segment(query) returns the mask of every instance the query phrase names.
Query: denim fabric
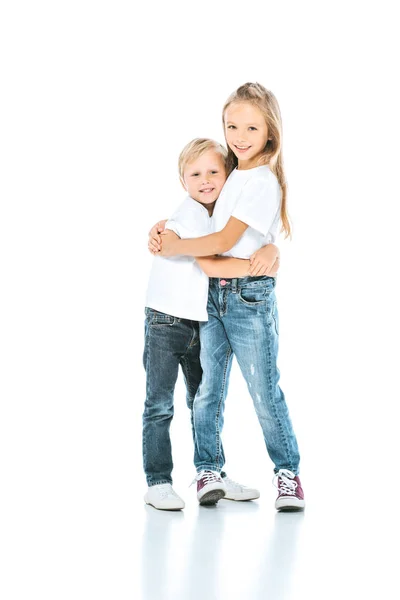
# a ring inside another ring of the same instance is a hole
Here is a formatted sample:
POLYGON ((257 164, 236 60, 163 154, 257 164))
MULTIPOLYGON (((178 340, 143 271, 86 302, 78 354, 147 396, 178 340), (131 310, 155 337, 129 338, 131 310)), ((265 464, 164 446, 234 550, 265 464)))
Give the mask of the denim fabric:
POLYGON ((200 363, 199 322, 178 318, 147 308, 145 308, 145 343, 143 361, 146 372, 146 397, 143 418, 143 462, 148 486, 164 483, 172 483, 171 475, 173 467, 169 429, 174 412, 174 390, 178 375, 179 365, 181 366, 187 390, 186 402, 191 412, 192 432, 194 438, 192 406, 202 375, 202 371, 200 363))
POLYGON ((276 473, 280 469, 288 469, 297 474, 300 460, 298 448, 284 395, 278 383, 280 375, 277 365, 279 326, 275 292, 276 279, 264 276, 226 280, 211 278, 210 283, 208 305, 209 321, 200 324, 201 353, 200 357, 203 370, 203 377, 193 406, 196 441, 196 451, 195 462, 197 470, 208 469, 221 471, 225 460, 221 445, 221 435, 224 419, 224 408, 233 355, 235 355, 248 387, 263 433, 266 446, 276 473))

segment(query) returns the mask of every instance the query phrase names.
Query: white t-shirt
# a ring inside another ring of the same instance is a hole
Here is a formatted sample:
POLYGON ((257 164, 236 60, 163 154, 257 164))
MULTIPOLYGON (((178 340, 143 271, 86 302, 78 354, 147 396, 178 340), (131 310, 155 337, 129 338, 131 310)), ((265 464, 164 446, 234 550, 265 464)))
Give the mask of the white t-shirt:
MULTIPOLYGON (((207 321, 207 303, 209 282, 208 278, 198 265, 195 258, 186 256, 165 257, 155 256, 153 262, 150 274, 146 298, 146 306, 155 310, 180 318, 199 321, 207 321)), ((183 239, 201 237, 213 232, 212 221, 206 208, 188 196, 173 215, 166 223, 166 228, 172 230, 183 239)))
POLYGON ((213 218, 214 231, 219 231, 223 229, 232 215, 249 226, 242 236, 231 250, 223 254, 226 256, 247 259, 259 248, 269 243, 275 243, 280 223, 281 189, 276 176, 267 166, 262 166, 251 169, 232 171, 223 188, 214 209, 213 218))

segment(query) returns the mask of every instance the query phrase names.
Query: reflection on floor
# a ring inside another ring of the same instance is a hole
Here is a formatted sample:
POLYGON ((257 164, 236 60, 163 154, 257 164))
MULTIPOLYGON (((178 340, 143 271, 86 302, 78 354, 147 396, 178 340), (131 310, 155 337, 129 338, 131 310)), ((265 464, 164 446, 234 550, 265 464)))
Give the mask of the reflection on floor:
POLYGON ((291 573, 295 566, 297 543, 306 513, 272 513, 272 518, 267 519, 258 502, 241 503, 222 501, 215 507, 188 506, 185 511, 175 512, 158 511, 149 506, 144 507, 146 514, 142 551, 142 600, 154 600, 158 598, 165 600, 205 600, 229 598, 265 598, 282 599, 290 597, 291 573))
POLYGON ((277 513, 273 507, 273 499, 242 503, 221 500, 216 507, 199 507, 195 498, 188 502, 184 511, 176 512, 158 511, 149 506, 141 506, 144 514, 143 533, 141 540, 141 590, 137 600, 204 600, 331 600, 339 598, 381 597, 384 588, 394 597, 393 577, 394 555, 387 551, 386 538, 388 530, 384 526, 385 517, 373 519, 369 507, 360 505, 350 510, 346 496, 337 499, 327 494, 319 508, 309 501, 305 511, 298 513, 277 513))

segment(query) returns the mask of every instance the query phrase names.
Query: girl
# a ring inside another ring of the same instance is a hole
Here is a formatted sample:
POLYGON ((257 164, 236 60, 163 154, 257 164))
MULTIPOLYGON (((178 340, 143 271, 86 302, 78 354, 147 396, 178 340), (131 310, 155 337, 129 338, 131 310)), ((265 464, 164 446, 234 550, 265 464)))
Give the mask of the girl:
MULTIPOLYGON (((303 492, 298 474, 300 457, 296 440, 284 395, 279 385, 279 371, 277 367, 278 341, 278 315, 275 291, 276 279, 266 275, 226 279, 210 278, 208 309, 209 320, 200 326, 201 356, 203 378, 194 403, 194 421, 197 449, 197 485, 198 495, 211 487, 215 503, 223 496, 223 485, 220 475, 223 464, 220 435, 222 428, 227 384, 234 354, 247 383, 262 430, 269 455, 274 464, 274 482, 279 491, 275 505, 278 510, 302 510, 305 505, 303 492)), ((282 155, 282 131, 280 110, 275 96, 258 83, 245 83, 229 97, 223 109, 223 122, 228 151, 228 177, 214 212, 214 227, 217 232, 200 238, 181 239, 169 230, 162 232, 161 256, 185 255, 200 257, 220 254, 238 258, 249 258, 263 245, 275 242, 280 222, 287 238, 291 232, 287 213, 286 186, 282 155)))

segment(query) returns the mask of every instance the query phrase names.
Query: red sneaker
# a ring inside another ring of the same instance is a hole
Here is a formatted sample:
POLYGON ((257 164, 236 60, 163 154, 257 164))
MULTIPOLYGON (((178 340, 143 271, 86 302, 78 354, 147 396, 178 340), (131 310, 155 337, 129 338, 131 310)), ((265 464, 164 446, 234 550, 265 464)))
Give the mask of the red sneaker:
POLYGON ((201 506, 202 505, 213 505, 226 496, 226 487, 219 473, 214 471, 203 470, 196 476, 195 480, 197 480, 197 498, 201 506))
POLYGON ((278 496, 275 503, 275 508, 279 511, 296 511, 303 510, 305 506, 304 494, 299 477, 295 475, 292 471, 285 469, 281 469, 275 475, 273 483, 278 490, 278 496))

